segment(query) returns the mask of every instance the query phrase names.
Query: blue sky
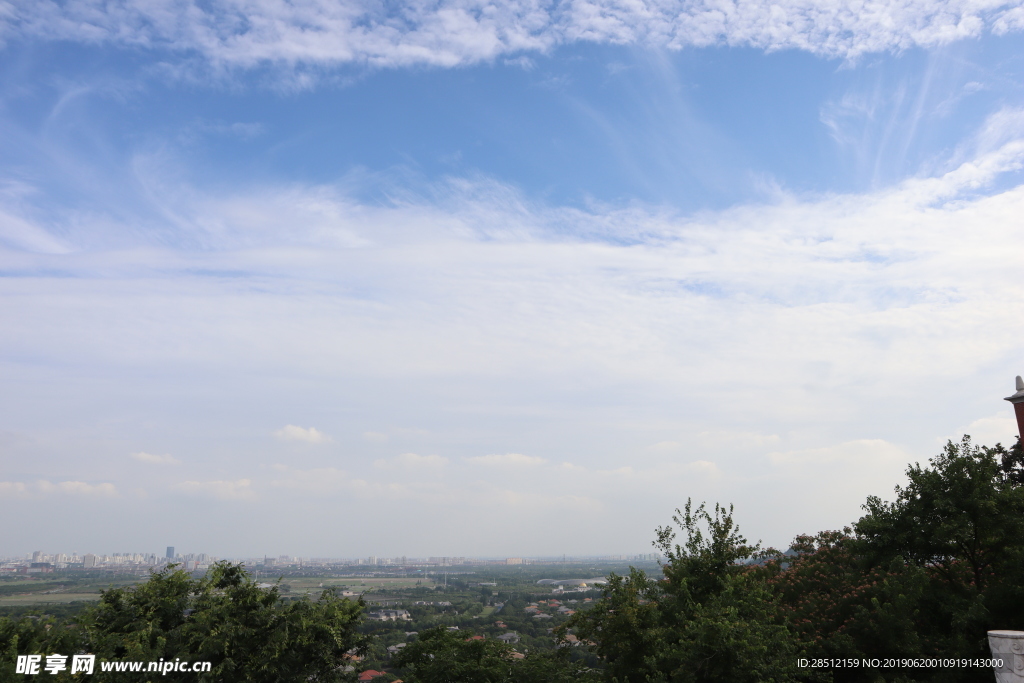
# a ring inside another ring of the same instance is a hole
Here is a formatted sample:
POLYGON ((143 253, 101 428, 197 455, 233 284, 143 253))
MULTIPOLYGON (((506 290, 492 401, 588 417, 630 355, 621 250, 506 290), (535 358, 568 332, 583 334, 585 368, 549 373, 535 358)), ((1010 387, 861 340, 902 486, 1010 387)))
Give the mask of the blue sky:
POLYGON ((523 555, 646 552, 653 533, 687 497, 734 504, 747 535, 783 546, 796 534, 849 524, 868 494, 888 496, 906 468, 966 431, 985 443, 1012 441, 1017 430, 1003 397, 1024 367, 1021 272, 1024 210, 1024 9, 1016 3, 893 3, 883 8, 805 3, 440 2, 421 4, 261 0, 226 2, 0 2, 0 512, 18 523, 0 553, 178 549, 227 555, 523 555))

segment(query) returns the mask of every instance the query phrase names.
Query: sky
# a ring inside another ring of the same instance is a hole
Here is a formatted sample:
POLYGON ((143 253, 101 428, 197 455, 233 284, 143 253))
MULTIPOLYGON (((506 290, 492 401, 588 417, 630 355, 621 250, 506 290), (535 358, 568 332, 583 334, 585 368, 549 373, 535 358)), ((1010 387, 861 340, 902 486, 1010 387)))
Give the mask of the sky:
POLYGON ((795 535, 850 525, 869 494, 890 500, 909 463, 924 462, 966 432, 980 444, 1012 443, 1017 433, 1008 397, 1024 360, 1024 3, 993 0, 860 2, 679 0, 0 0, 0 556, 44 552, 204 552, 224 557, 531 556, 647 553, 657 528, 690 499, 732 505, 746 537, 784 548, 795 535))

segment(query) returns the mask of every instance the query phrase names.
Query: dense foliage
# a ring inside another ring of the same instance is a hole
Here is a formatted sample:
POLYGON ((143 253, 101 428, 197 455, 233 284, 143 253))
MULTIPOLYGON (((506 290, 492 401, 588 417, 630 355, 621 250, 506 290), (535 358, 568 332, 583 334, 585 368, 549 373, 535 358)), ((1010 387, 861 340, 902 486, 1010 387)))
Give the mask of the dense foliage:
MULTIPOLYGON (((17 654, 92 653, 101 661, 210 661, 213 669, 206 673, 169 673, 157 676, 161 680, 236 682, 338 681, 346 653, 364 645, 358 630, 363 604, 339 597, 327 590, 316 600, 280 601, 277 587, 260 587, 242 567, 221 562, 198 580, 172 566, 136 586, 105 591, 99 603, 74 624, 59 627, 30 618, 18 620, 0 619, 0 646, 5 651, 3 680, 15 680, 14 665, 17 654)), ((154 675, 105 672, 96 669, 90 681, 124 680, 128 675, 144 681, 154 675)), ((71 679, 68 671, 46 679, 51 680, 71 679)))
POLYGON ((577 614, 561 629, 566 634, 571 629, 594 646, 606 663, 606 678, 623 683, 674 681, 790 681, 795 663, 795 651, 790 633, 777 614, 774 597, 757 570, 740 562, 759 556, 757 546, 748 546, 733 524, 732 511, 716 506, 713 516, 702 504, 694 510, 689 502, 683 511, 677 511, 674 521, 687 537, 683 545, 675 543, 676 532, 669 527, 659 529, 656 544, 665 558, 662 578, 658 581, 635 569, 626 577, 613 576, 600 606, 577 614))
MULTIPOLYGON (((0 681, 19 680, 12 671, 18 653, 91 652, 106 660, 188 659, 213 661, 213 672, 160 676, 163 681, 339 681, 372 664, 390 671, 379 680, 402 678, 408 683, 565 683, 600 679, 612 683, 712 683, 725 681, 871 683, 992 681, 990 668, 811 668, 799 666, 801 659, 930 658, 988 658, 987 629, 1024 629, 1024 456, 1019 439, 1012 449, 976 447, 966 438, 950 444, 926 466, 911 465, 892 502, 869 497, 862 518, 848 528, 798 537, 786 554, 748 543, 735 525, 731 508, 686 505, 673 516, 674 525, 657 529, 655 544, 663 558, 659 576, 633 568, 628 575, 612 575, 597 601, 571 599, 576 612, 551 629, 537 605, 560 605, 534 594, 508 595, 490 627, 492 638, 477 636, 452 622, 481 618, 484 604, 498 593, 482 587, 479 596, 440 608, 411 607, 415 620, 435 626, 414 634, 397 624, 363 622, 364 605, 326 591, 317 599, 282 600, 276 587, 259 587, 241 567, 222 562, 201 579, 168 568, 141 585, 105 590, 100 603, 75 620, 46 617, 0 618, 0 681), (493 638, 496 629, 513 629, 519 642, 515 647, 493 638)), ((93 680, 109 680, 98 671, 93 680)))
POLYGON ((516 652, 513 647, 497 640, 468 636, 466 632, 439 627, 420 634, 416 641, 404 648, 393 663, 403 671, 403 680, 409 683, 529 683, 542 681, 548 683, 583 683, 592 677, 585 666, 572 659, 565 649, 527 656, 516 652))
POLYGON ((660 579, 634 570, 628 576, 612 577, 599 606, 575 616, 561 630, 587 640, 603 660, 605 680, 620 683, 752 680, 761 681, 991 681, 993 671, 984 668, 810 669, 796 667, 797 659, 915 657, 988 658, 987 629, 1024 629, 1024 461, 1019 440, 1013 449, 975 447, 967 436, 959 444, 949 443, 927 468, 916 464, 907 469, 908 485, 897 489, 892 503, 869 497, 864 516, 851 528, 798 537, 786 555, 748 545, 733 525, 732 510, 688 506, 673 519, 686 536, 683 545, 674 543, 675 531, 660 528, 655 543, 665 558, 660 579))

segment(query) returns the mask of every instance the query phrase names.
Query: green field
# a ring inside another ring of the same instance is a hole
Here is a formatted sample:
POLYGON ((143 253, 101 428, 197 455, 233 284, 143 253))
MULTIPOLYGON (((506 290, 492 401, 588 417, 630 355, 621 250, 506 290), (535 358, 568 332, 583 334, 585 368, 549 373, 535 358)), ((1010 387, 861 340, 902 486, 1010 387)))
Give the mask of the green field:
MULTIPOLYGON (((371 578, 304 577, 300 578, 286 578, 281 583, 289 588, 284 594, 290 596, 312 594, 329 587, 361 593, 377 591, 384 589, 406 589, 418 587, 433 588, 436 584, 433 580, 426 578, 371 578)), ((269 579, 260 578, 261 582, 272 583, 269 579)))
POLYGON ((120 587, 137 583, 146 577, 125 575, 88 577, 52 576, 44 578, 6 578, 0 582, 0 607, 22 607, 36 605, 64 604, 99 600, 101 591, 113 587, 120 587))
POLYGON ((0 596, 0 607, 57 604, 65 604, 74 602, 99 600, 100 596, 99 590, 94 592, 82 592, 52 593, 44 594, 38 593, 19 595, 0 596))
MULTIPOLYGON (((21 607, 34 605, 65 604, 73 602, 98 600, 102 591, 114 586, 131 585, 144 578, 117 576, 85 581, 69 579, 23 579, 0 582, 0 607, 21 607)), ((340 590, 349 590, 360 594, 384 590, 409 589, 419 587, 432 588, 437 584, 427 577, 390 578, 338 577, 286 577, 280 582, 287 588, 281 594, 288 597, 318 594, 323 588, 334 587, 340 590)), ((260 583, 277 583, 277 576, 262 575, 257 578, 260 583)))

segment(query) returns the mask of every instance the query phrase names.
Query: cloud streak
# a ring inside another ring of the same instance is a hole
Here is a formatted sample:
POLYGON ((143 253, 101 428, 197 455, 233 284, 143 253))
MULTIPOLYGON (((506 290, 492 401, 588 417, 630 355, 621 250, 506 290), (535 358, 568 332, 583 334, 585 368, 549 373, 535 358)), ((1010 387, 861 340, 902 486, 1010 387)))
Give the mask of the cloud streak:
MULTIPOLYGON (((19 249, 0 252, 0 264, 11 272, 40 275, 34 291, 8 301, 10 320, 35 319, 35 327, 0 334, 12 357, 28 346, 41 357, 67 358, 60 331, 70 325, 81 332, 75 358, 117 365, 124 357, 159 364, 170 358, 242 368, 278 367, 312 376, 438 377, 472 372, 478 378, 585 376, 666 385, 683 380, 694 391, 726 381, 788 387, 810 364, 819 363, 819 386, 840 386, 856 377, 859 387, 882 371, 912 382, 941 368, 971 367, 1014 349, 1015 326, 999 312, 1021 305, 1015 255, 1024 249, 1016 221, 1024 205, 1024 187, 985 195, 990 182, 1022 167, 1024 142, 1001 133, 1000 144, 933 178, 915 178, 877 192, 804 198, 782 195, 777 202, 688 216, 656 207, 575 209, 543 206, 496 182, 453 179, 442 185, 437 202, 408 197, 383 206, 359 203, 334 186, 263 188, 222 198, 173 189, 163 198, 182 218, 170 231, 178 245, 106 252, 79 248, 57 257, 19 249), (120 308, 158 311, 145 325, 119 331, 120 308), (120 283, 126 278, 139 284, 129 293, 120 283), (991 331, 982 340, 974 332, 977 324, 991 331), (304 220, 311 210, 322 220, 304 220)), ((315 428, 288 425, 274 432, 278 439, 325 444, 331 437, 315 428)), ((4 287, 13 292, 20 278, 7 278, 4 287)))
POLYGON ((131 453, 130 457, 140 462, 159 465, 177 465, 182 464, 180 460, 168 454, 161 455, 144 452, 131 453))
POLYGON ((214 480, 200 481, 194 480, 184 481, 172 486, 172 489, 184 494, 191 496, 210 498, 225 501, 255 500, 256 496, 251 479, 240 479, 238 480, 214 480))
POLYGON ((301 441, 316 444, 331 442, 331 437, 313 427, 305 428, 290 424, 272 433, 280 439, 291 441, 301 441))
POLYGON ((416 453, 409 452, 401 454, 391 459, 380 459, 374 462, 376 467, 384 469, 398 469, 402 470, 411 469, 419 470, 424 468, 435 469, 442 468, 449 463, 448 458, 434 454, 422 456, 416 453))
MULTIPOLYGON (((807 519, 851 522, 866 494, 886 495, 924 439, 929 456, 937 433, 991 415, 1010 386, 995 385, 981 412, 963 405, 968 392, 936 393, 936 386, 973 386, 1020 358, 1024 293, 1019 278, 1024 188, 1016 183, 1024 156, 1019 118, 1009 109, 993 120, 946 172, 859 194, 786 195, 767 203, 688 215, 658 206, 568 208, 531 200, 513 187, 485 179, 449 178, 427 198, 404 194, 389 202, 361 202, 337 186, 251 187, 216 193, 148 177, 154 200, 174 207, 176 218, 148 244, 136 232, 118 244, 113 218, 95 228, 80 215, 63 254, 43 254, 28 247, 0 249, 4 314, 0 344, 11 397, 39 391, 41 368, 59 368, 60 384, 45 404, 65 401, 62 413, 92 410, 96 375, 116 387, 136 387, 140 368, 148 368, 147 393, 168 399, 147 408, 158 416, 205 396, 201 418, 174 413, 173 428, 215 445, 227 430, 252 436, 240 446, 198 448, 190 463, 206 456, 219 474, 186 474, 172 492, 210 501, 251 501, 267 492, 328 513, 338 499, 393 496, 397 525, 425 503, 468 518, 494 501, 587 508, 596 500, 625 540, 666 521, 643 510, 670 510, 688 496, 761 506, 751 536, 775 529, 809 531, 807 519), (308 443, 335 435, 337 447, 295 449, 267 438, 271 429, 297 414, 316 416, 323 431, 289 424, 278 437, 308 443), (263 462, 282 462, 285 452, 295 460, 269 478, 248 477, 263 462), (429 425, 431 430, 397 429, 366 435, 366 426, 429 425), (103 250, 88 239, 101 228, 115 246, 103 250), (551 490, 535 490, 539 477, 552 480, 551 490)), ((7 499, 43 494, 26 482, 7 481, 0 490, 7 499)), ((112 414, 136 403, 111 389, 112 414)), ((596 523, 590 541, 603 542, 613 534, 596 523)))
POLYGON ((535 456, 531 456, 518 453, 509 453, 505 454, 495 454, 480 456, 475 456, 466 458, 467 462, 477 465, 505 467, 535 467, 546 463, 545 459, 535 456))
POLYGON ((80 496, 98 498, 111 498, 119 495, 115 485, 111 483, 99 483, 95 484, 81 481, 66 481, 52 482, 48 480, 41 479, 31 483, 4 481, 0 483, 0 498, 27 498, 45 496, 80 496))
POLYGON ((503 56, 548 51, 559 45, 582 42, 641 45, 674 49, 721 45, 751 47, 770 51, 796 49, 831 58, 854 59, 868 53, 937 46, 991 32, 998 34, 1019 31, 1024 25, 1024 14, 1019 1, 968 0, 963 2, 909 0, 872 4, 851 1, 822 3, 809 0, 753 1, 680 0, 635 2, 620 0, 501 0, 437 0, 427 3, 384 4, 367 0, 251 0, 200 2, 196 0, 139 0, 59 2, 55 0, 15 0, 8 4, 2 32, 9 37, 22 36, 93 44, 102 43, 177 53, 183 60, 198 56, 215 70, 273 65, 300 68, 299 83, 312 77, 313 69, 348 64, 399 67, 421 64, 449 67, 492 61, 503 56))
POLYGON ((300 495, 339 496, 365 491, 368 487, 364 480, 351 477, 346 471, 332 467, 308 469, 307 470, 292 468, 282 465, 277 465, 274 469, 281 473, 280 477, 271 481, 270 485, 276 488, 293 492, 300 495))

